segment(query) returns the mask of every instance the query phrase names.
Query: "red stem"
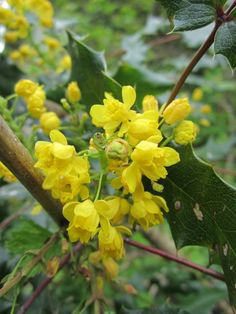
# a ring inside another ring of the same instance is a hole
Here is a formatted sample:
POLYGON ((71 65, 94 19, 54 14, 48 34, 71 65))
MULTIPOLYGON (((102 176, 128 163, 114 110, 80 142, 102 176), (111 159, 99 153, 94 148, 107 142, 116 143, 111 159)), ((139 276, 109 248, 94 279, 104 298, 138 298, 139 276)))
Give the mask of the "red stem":
MULTIPOLYGON (((39 285, 29 298, 22 306, 18 312, 17 314, 22 314, 26 313, 29 308, 34 302, 37 298, 51 282, 57 273, 69 262, 71 257, 71 253, 67 253, 60 261, 58 272, 52 277, 46 277, 39 285)), ((77 243, 74 247, 73 249, 73 253, 76 253, 80 251, 82 247, 82 245, 81 243, 77 243)))
POLYGON ((125 243, 131 246, 133 246, 151 253, 157 255, 158 255, 168 260, 170 260, 188 267, 198 271, 222 281, 225 281, 224 277, 222 274, 211 269, 208 269, 204 267, 197 264, 191 262, 183 258, 181 258, 174 256, 159 249, 154 248, 143 244, 133 240, 127 238, 123 240, 125 241, 125 243))

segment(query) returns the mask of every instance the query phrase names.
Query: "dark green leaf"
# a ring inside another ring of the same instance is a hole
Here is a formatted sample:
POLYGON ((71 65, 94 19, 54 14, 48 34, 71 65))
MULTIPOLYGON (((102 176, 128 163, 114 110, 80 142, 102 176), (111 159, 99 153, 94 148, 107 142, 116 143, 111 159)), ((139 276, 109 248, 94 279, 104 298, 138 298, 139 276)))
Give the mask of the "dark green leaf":
POLYGON ((195 156, 190 146, 177 148, 180 154, 181 162, 174 167, 170 168, 168 177, 165 181, 164 197, 166 198, 170 211, 167 216, 176 245, 178 249, 188 245, 196 245, 207 246, 215 249, 219 255, 229 293, 231 304, 236 305, 236 201, 236 190, 222 181, 214 172, 211 166, 203 162, 195 156))
POLYGON ((231 22, 224 23, 218 30, 216 34, 215 41, 215 46, 214 46, 216 55, 217 54, 221 54, 225 56, 228 60, 230 64, 233 69, 236 67, 236 22, 234 21, 229 21, 231 22))
POLYGON ((104 97, 104 92, 106 91, 113 94, 114 97, 120 99, 121 97, 121 86, 115 81, 106 74, 106 65, 103 53, 94 50, 87 46, 83 43, 75 38, 70 32, 69 35, 69 45, 68 49, 72 59, 72 64, 73 64, 71 76, 71 81, 77 81, 80 87, 82 95, 82 101, 85 105, 90 106, 94 104, 98 104, 103 102, 104 97))
POLYGON ((6 234, 6 239, 5 241, 7 249, 14 254, 22 254, 29 250, 36 250, 41 248, 44 243, 52 234, 46 229, 38 225, 31 220, 25 217, 21 217, 6 234))
POLYGON ((131 85, 136 87, 137 97, 137 103, 140 104, 143 97, 148 94, 152 94, 155 95, 162 92, 167 91, 171 87, 174 82, 173 77, 169 77, 166 73, 157 73, 148 69, 147 67, 143 66, 135 67, 127 64, 120 66, 114 77, 121 85, 131 85))
POLYGON ((202 27, 211 23, 215 19, 216 15, 216 9, 222 1, 208 0, 195 0, 191 1, 183 0, 157 0, 164 6, 167 11, 168 17, 173 21, 174 25, 174 31, 180 31, 193 30, 202 27))

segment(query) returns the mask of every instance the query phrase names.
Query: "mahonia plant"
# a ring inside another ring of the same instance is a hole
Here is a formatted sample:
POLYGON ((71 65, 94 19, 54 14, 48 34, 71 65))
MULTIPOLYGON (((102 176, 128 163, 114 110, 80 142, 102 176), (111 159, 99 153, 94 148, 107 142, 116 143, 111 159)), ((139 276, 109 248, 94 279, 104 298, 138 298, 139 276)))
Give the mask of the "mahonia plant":
MULTIPOLYGON (((125 255, 123 236, 131 234, 137 224, 146 230, 153 226, 163 223, 164 213, 169 211, 165 200, 161 195, 153 194, 155 190, 160 194, 164 187, 157 181, 166 178, 168 174, 167 169, 180 161, 179 153, 168 145, 173 138, 177 144, 185 145, 194 141, 197 133, 197 128, 193 122, 185 119, 192 110, 187 98, 174 100, 169 106, 163 105, 159 111, 157 99, 151 95, 145 96, 142 103, 144 111, 138 112, 133 109, 136 99, 136 90, 130 86, 122 86, 122 101, 114 98, 110 93, 106 92, 103 104, 96 104, 91 107, 90 113, 93 125, 104 130, 95 132, 90 140, 87 148, 78 152, 73 145, 69 145, 65 136, 58 129, 50 130, 50 136, 51 142, 43 141, 38 141, 35 146, 35 153, 37 160, 35 167, 41 170, 45 177, 43 184, 43 188, 51 191, 53 197, 60 200, 63 204, 63 214, 69 224, 67 229, 69 238, 72 242, 79 241, 83 243, 87 243, 96 237, 98 238, 98 251, 91 254, 90 260, 102 261, 105 268, 110 267, 116 274, 115 260, 119 260, 125 255), (145 178, 151 181, 153 192, 146 191, 143 182, 145 178), (167 138, 163 132, 163 128, 168 128, 170 134, 167 138)), ((76 82, 70 82, 66 92, 66 97, 71 104, 78 102, 81 97, 80 90, 76 82)))

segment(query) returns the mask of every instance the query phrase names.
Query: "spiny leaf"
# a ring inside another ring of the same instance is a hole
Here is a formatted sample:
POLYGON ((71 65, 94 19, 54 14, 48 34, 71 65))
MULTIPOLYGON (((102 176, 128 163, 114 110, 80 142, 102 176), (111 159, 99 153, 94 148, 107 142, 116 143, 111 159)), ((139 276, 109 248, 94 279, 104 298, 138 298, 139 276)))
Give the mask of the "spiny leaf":
POLYGON ((71 76, 71 81, 77 81, 80 87, 82 95, 82 102, 89 107, 94 104, 99 104, 103 102, 104 96, 104 91, 106 91, 113 94, 113 96, 120 99, 121 97, 121 87, 116 81, 109 77, 106 73, 106 65, 103 53, 94 50, 87 46, 83 43, 75 38, 71 33, 68 33, 69 39, 69 45, 68 49, 72 59, 72 64, 73 64, 71 76))
POLYGON ((191 1, 183 0, 157 0, 163 5, 167 12, 167 14, 170 19, 174 24, 174 31, 180 31, 193 30, 202 27, 211 23, 215 19, 216 15, 216 9, 223 6, 223 4, 227 1, 223 0, 195 0, 191 1))
POLYGON ((188 245, 196 245, 207 246, 215 249, 219 256, 224 273, 231 303, 236 306, 236 227, 235 223, 236 219, 236 190, 222 181, 215 173, 212 167, 202 161, 195 156, 190 146, 185 147, 176 147, 180 154, 181 162, 173 167, 170 168, 168 176, 165 182, 164 197, 166 198, 170 211, 167 216, 171 229, 174 240, 178 249, 188 245))
POLYGON ((215 44, 214 46, 216 55, 217 54, 221 54, 225 56, 228 60, 230 64, 233 69, 236 67, 236 22, 234 21, 229 21, 231 22, 224 23, 218 30, 216 34, 215 40, 215 44))

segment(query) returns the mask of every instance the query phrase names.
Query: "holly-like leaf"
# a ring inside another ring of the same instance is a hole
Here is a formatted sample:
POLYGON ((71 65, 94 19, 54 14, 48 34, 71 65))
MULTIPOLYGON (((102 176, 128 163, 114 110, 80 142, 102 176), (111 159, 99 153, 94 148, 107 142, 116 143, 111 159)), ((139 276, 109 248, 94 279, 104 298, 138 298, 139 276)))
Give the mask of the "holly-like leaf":
POLYGON ((94 104, 101 104, 104 98, 104 91, 106 91, 113 94, 114 97, 120 99, 121 97, 121 86, 114 80, 106 74, 106 65, 103 52, 98 52, 85 45, 82 41, 76 39, 75 36, 68 32, 69 39, 69 43, 68 50, 71 56, 72 60, 72 71, 70 81, 77 81, 81 90, 82 96, 82 102, 89 107, 94 104))
POLYGON ((236 190, 221 180, 215 173, 212 167, 202 161, 195 156, 190 146, 186 147, 176 147, 180 154, 181 162, 169 169, 169 173, 165 183, 164 196, 167 201, 170 211, 167 216, 171 229, 174 240, 178 249, 188 245, 195 245, 206 246, 215 249, 219 256, 224 273, 231 303, 236 306, 236 203, 236 190))
POLYGON ((217 54, 221 54, 225 56, 228 60, 230 64, 233 69, 236 67, 236 22, 234 21, 229 21, 231 22, 224 23, 218 30, 215 37, 215 42, 214 46, 216 55, 217 54))
POLYGON ((184 31, 197 29, 209 24, 216 19, 216 9, 223 6, 223 4, 227 1, 223 0, 195 0, 191 1, 183 0, 157 0, 163 5, 167 12, 168 16, 174 25, 173 31, 184 31))

